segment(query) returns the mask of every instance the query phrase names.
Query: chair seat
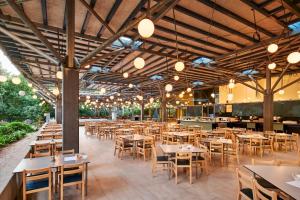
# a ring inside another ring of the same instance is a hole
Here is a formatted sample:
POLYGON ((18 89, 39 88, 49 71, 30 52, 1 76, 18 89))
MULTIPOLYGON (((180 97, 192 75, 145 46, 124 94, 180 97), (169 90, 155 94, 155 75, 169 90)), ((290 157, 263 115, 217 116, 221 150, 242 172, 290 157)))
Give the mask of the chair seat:
POLYGON ((199 161, 201 160, 201 161, 205 160, 202 156, 198 155, 199 156, 192 156, 192 161, 197 161, 195 160, 199 161))
POLYGON ((82 180, 82 174, 76 174, 72 175, 68 175, 64 176, 64 183, 68 183, 80 181, 82 180))
POLYGON ((28 191, 38 189, 44 188, 48 187, 49 183, 49 180, 48 179, 44 179, 42 180, 34 181, 30 181, 26 183, 26 191, 28 191))
POLYGON ((133 145, 129 143, 125 143, 124 146, 126 148, 132 148, 133 146, 133 145))
POLYGON ((241 192, 245 195, 251 199, 253 199, 253 193, 252 189, 248 188, 244 188, 239 191, 241 192))
MULTIPOLYGON (((177 160, 177 166, 178 165, 189 165, 189 163, 190 165, 189 160, 177 160)), ((176 160, 174 159, 171 160, 175 165, 176 163, 175 164, 176 160)))
POLYGON ((157 161, 161 162, 166 161, 166 163, 169 159, 169 157, 167 156, 157 156, 157 161))

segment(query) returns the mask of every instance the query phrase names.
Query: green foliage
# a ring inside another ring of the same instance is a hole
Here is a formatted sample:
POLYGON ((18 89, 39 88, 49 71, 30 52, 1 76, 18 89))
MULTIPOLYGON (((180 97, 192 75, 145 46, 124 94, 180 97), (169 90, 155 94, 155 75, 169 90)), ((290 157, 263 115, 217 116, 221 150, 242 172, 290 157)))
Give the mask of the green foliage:
POLYGON ((33 132, 34 130, 30 125, 20 122, 11 122, 13 123, 9 123, 0 126, 0 147, 2 147, 6 145, 16 141, 24 137, 28 133, 33 132))
POLYGON ((9 121, 9 122, 14 121, 23 121, 28 119, 35 122, 40 120, 44 118, 44 113, 52 111, 48 104, 39 105, 40 101, 39 99, 33 99, 32 97, 34 94, 31 87, 29 87, 27 82, 24 77, 20 76, 21 82, 19 85, 16 85, 11 82, 11 78, 7 73, 8 79, 5 83, 0 83, 0 120, 9 121), (26 96, 20 96, 18 91, 24 91, 26 96))

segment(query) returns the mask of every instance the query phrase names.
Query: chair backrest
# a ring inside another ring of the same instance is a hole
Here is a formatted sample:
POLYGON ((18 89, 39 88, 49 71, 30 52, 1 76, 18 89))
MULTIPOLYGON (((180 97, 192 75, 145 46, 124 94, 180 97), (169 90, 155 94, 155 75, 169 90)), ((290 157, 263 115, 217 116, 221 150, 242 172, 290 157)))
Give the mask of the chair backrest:
POLYGON ((61 168, 61 183, 63 183, 64 179, 65 176, 63 175, 69 175, 67 176, 74 175, 81 175, 81 181, 85 180, 84 179, 83 177, 84 173, 83 174, 85 166, 84 164, 69 164, 67 165, 62 165, 61 168))
POLYGON ((253 157, 251 161, 252 165, 275 165, 278 163, 274 160, 267 160, 269 161, 263 160, 261 160, 253 159, 253 157))
POLYGON ((276 164, 280 166, 300 166, 300 159, 296 160, 276 160, 276 164))
POLYGON ((254 199, 257 200, 275 200, 279 199, 276 197, 278 197, 276 192, 271 190, 269 190, 263 187, 254 179, 253 180, 254 199))
POLYGON ((299 134, 298 133, 292 133, 291 139, 295 140, 298 144, 299 134))
MULTIPOLYGON (((42 169, 32 170, 24 170, 22 174, 23 184, 23 192, 27 191, 26 186, 28 182, 40 181, 48 179, 48 184, 41 188, 42 187, 37 187, 37 190, 41 190, 43 188, 48 188, 50 191, 51 185, 51 168, 40 168, 42 169)), ((32 193, 32 190, 31 191, 32 193)))
POLYGON ((223 143, 214 141, 211 141, 210 144, 210 152, 223 152, 224 147, 223 149, 223 143))
POLYGON ((50 152, 47 152, 43 153, 30 153, 30 158, 34 158, 43 157, 49 156, 52 154, 50 152))
POLYGON ((156 147, 153 145, 151 145, 152 153, 152 161, 155 162, 157 161, 157 156, 156 147))
POLYGON ((75 153, 74 149, 69 149, 71 150, 64 150, 60 152, 64 155, 72 154, 76 154, 75 153))
POLYGON ((241 171, 237 168, 236 169, 236 174, 238 181, 238 187, 239 191, 244 188, 249 188, 253 190, 253 185, 252 180, 253 182, 253 177, 241 171))
POLYGON ((153 139, 152 138, 150 139, 144 139, 143 142, 143 148, 147 148, 148 146, 152 146, 153 144, 153 139))
POLYGON ((176 155, 175 160, 175 164, 178 165, 180 161, 186 161, 186 163, 182 164, 179 165, 182 166, 191 166, 192 164, 192 153, 188 152, 177 152, 176 155))
POLYGON ((45 151, 50 152, 51 146, 50 144, 35 144, 34 147, 34 153, 40 153, 40 151, 45 151))

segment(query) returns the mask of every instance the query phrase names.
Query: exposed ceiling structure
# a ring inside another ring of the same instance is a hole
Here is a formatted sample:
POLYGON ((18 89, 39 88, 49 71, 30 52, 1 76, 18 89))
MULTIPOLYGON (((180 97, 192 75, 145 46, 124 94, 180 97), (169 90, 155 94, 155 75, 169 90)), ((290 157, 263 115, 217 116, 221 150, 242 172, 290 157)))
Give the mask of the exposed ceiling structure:
MULTIPOLYGON (((232 78, 239 82, 259 79, 264 77, 267 64, 271 61, 276 63, 278 67, 272 71, 272 75, 278 76, 287 64, 286 57, 290 52, 299 50, 300 38, 300 5, 300 1, 274 0, 173 0, 157 1, 151 0, 151 18, 155 24, 155 31, 153 36, 147 39, 140 38, 137 29, 137 23, 148 14, 147 0, 76 0, 76 29, 75 53, 80 74, 81 95, 92 95, 99 96, 100 88, 106 88, 106 96, 117 93, 121 93, 129 98, 134 94, 141 93, 150 96, 158 96, 161 88, 167 83, 171 83, 175 91, 180 91, 190 86, 198 89, 213 87, 227 83, 232 78), (138 56, 143 58, 146 63, 144 69, 136 69, 133 64, 133 60, 138 56), (185 63, 186 67, 184 71, 180 72, 175 71, 174 66, 178 58, 185 63), (277 43, 280 49, 274 54, 267 53, 267 46, 271 43, 277 43), (125 79, 122 75, 126 71, 130 76, 125 79), (179 82, 173 79, 174 74, 179 76, 179 82), (130 83, 135 84, 134 88, 127 88, 130 83)), ((0 0, 0 38, 1 46, 25 76, 31 80, 42 90, 50 89, 59 85, 61 80, 56 78, 56 72, 61 68, 66 52, 66 17, 64 0, 0 0)), ((294 73, 299 72, 299 64, 288 67, 287 73, 294 73)), ((45 96, 54 96, 45 91, 45 96)))

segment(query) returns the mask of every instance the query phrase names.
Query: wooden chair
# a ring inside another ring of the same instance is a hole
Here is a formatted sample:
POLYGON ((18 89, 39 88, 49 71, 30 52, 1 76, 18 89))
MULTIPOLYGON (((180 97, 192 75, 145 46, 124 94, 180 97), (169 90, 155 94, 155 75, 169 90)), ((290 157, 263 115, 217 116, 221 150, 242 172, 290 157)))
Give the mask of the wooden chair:
POLYGON ((167 134, 164 132, 162 132, 161 137, 162 144, 167 144, 168 142, 168 134, 167 134))
POLYGON ((168 134, 167 137, 167 144, 178 144, 177 138, 173 135, 168 134))
POLYGON ((51 152, 51 145, 49 144, 35 144, 34 147, 34 152, 35 154, 42 153, 51 152))
POLYGON ((121 154, 121 159, 122 159, 125 152, 130 152, 132 155, 133 151, 133 144, 126 140, 122 138, 118 138, 117 140, 119 140, 118 143, 120 145, 118 151, 118 156, 119 158, 121 154))
POLYGON ((284 147, 285 151, 286 152, 287 152, 288 144, 288 136, 284 135, 278 135, 276 134, 274 138, 274 145, 276 149, 276 150, 283 149, 284 147))
POLYGON ((192 164, 196 169, 196 178, 198 175, 198 166, 202 172, 203 170, 207 176, 208 174, 208 168, 209 152, 207 147, 201 144, 199 144, 196 146, 205 151, 203 152, 201 156, 198 154, 193 154, 192 159, 192 164))
POLYGON ((43 157, 51 156, 51 152, 49 151, 50 152, 40 153, 30 153, 30 158, 34 158, 43 157))
POLYGON ((254 199, 257 200, 276 200, 278 199, 278 195, 276 191, 270 190, 262 186, 254 179, 253 182, 253 187, 254 193, 253 191, 254 197, 254 199))
POLYGON ((210 149, 209 153, 210 163, 212 160, 212 158, 214 155, 221 156, 221 165, 225 164, 224 163, 224 147, 223 143, 219 142, 211 141, 210 144, 210 149))
POLYGON ((188 143, 194 145, 195 145, 196 141, 196 135, 194 134, 190 134, 188 137, 188 143))
MULTIPOLYGON (((255 175, 254 177, 259 184, 265 188, 271 189, 274 190, 278 190, 277 187, 267 181, 259 176, 255 175)), ((277 165, 277 164, 276 160, 260 160, 252 159, 251 161, 252 165, 277 165)))
POLYGON ((84 170, 85 172, 85 165, 83 164, 71 164, 69 165, 63 165, 60 169, 59 179, 60 181, 60 199, 63 200, 63 196, 64 188, 65 187, 76 185, 78 186, 79 184, 81 187, 81 191, 82 199, 84 199, 85 195, 85 176, 84 170))
POLYGON ((300 166, 300 159, 296 160, 276 160, 276 164, 279 166, 300 166))
POLYGON ((248 145, 249 146, 250 156, 251 156, 253 152, 255 156, 256 153, 257 155, 258 150, 260 151, 260 155, 262 158, 263 154, 263 143, 261 139, 250 138, 250 141, 248 145))
POLYGON ((237 164, 239 165, 240 161, 239 160, 239 142, 237 141, 229 145, 227 145, 227 147, 224 152, 225 157, 226 155, 226 159, 228 158, 232 158, 236 159, 237 164))
POLYGON ((272 154, 274 151, 274 138, 275 137, 271 136, 266 137, 269 139, 265 140, 262 140, 263 155, 265 151, 270 151, 268 152, 272 154))
POLYGON ((146 160, 146 156, 149 155, 150 155, 151 151, 151 147, 153 144, 153 139, 145 139, 140 143, 138 143, 137 148, 137 155, 142 155, 144 159, 145 162, 146 160))
POLYGON ((24 170, 22 174, 23 184, 23 200, 25 200, 27 199, 27 195, 30 194, 48 190, 48 199, 51 200, 52 198, 52 194, 51 190, 52 182, 51 169, 49 168, 41 168, 43 169, 33 170, 24 170))
POLYGON ((187 153, 177 152, 175 157, 176 158, 171 160, 171 167, 172 173, 171 172, 172 177, 174 172, 175 176, 175 182, 177 185, 178 181, 178 169, 181 168, 185 168, 189 169, 190 183, 191 185, 192 183, 192 153, 187 153))
POLYGON ((241 200, 242 198, 248 200, 252 200, 254 199, 253 184, 253 177, 241 171, 237 168, 236 170, 236 174, 238 181, 238 189, 237 200, 241 200))
POLYGON ((299 140, 299 134, 297 133, 292 133, 292 135, 290 139, 291 149, 296 149, 294 150, 299 151, 299 144, 298 146, 299 140))
POLYGON ((168 171, 170 163, 169 158, 168 156, 157 156, 157 154, 156 149, 154 145, 151 146, 152 150, 152 176, 154 176, 158 168, 158 166, 161 166, 162 171, 163 170, 167 169, 168 171))

